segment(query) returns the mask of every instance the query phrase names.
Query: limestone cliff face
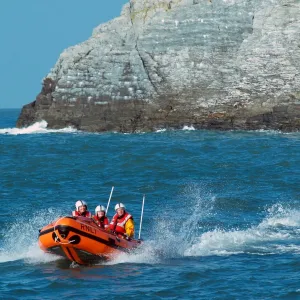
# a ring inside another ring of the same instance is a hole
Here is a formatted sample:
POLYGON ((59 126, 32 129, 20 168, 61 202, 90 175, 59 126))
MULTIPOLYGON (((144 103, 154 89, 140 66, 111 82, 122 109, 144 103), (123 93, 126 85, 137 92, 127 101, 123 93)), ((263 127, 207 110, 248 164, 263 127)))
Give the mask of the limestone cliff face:
POLYGON ((38 120, 45 119, 50 127, 63 127, 67 125, 73 125, 82 130, 95 131, 115 130, 125 132, 152 130, 159 128, 178 128, 184 125, 192 125, 196 128, 237 129, 278 129, 290 131, 300 130, 300 0, 131 0, 123 9, 119 17, 94 29, 92 36, 87 41, 67 49, 61 54, 57 63, 45 79, 43 89, 34 102, 24 106, 16 126, 28 125, 38 120))

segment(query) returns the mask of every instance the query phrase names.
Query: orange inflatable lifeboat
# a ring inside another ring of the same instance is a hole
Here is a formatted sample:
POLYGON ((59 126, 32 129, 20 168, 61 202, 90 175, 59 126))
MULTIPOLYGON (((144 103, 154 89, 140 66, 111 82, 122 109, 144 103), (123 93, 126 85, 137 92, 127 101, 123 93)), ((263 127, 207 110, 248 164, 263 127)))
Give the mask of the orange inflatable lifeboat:
POLYGON ((121 253, 129 252, 137 247, 141 244, 140 240, 131 239, 127 240, 122 236, 111 233, 97 226, 93 220, 93 219, 82 217, 74 217, 66 216, 58 219, 41 229, 39 233, 39 247, 46 252, 65 257, 71 261, 80 264, 93 264, 101 261, 110 259, 121 253))

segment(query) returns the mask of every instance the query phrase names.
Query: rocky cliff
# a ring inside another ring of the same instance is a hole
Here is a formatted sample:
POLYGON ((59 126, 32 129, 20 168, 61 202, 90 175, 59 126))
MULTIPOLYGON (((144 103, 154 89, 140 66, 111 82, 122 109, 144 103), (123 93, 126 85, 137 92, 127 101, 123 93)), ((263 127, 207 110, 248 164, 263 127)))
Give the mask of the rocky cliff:
POLYGON ((196 128, 229 129, 276 129, 291 131, 300 130, 300 0, 131 0, 123 9, 119 17, 94 29, 92 36, 85 42, 67 49, 61 54, 55 66, 45 78, 42 90, 34 102, 24 106, 17 123, 18 127, 25 126, 42 119, 46 120, 50 128, 58 128, 72 125, 81 130, 94 131, 114 130, 124 132, 146 131, 161 128, 179 128, 185 125, 192 125, 196 128))

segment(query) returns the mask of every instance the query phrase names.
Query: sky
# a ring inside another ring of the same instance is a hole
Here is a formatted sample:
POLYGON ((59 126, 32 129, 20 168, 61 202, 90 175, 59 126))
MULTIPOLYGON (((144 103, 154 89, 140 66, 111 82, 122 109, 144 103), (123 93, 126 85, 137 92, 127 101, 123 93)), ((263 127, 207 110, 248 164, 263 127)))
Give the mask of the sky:
POLYGON ((58 59, 60 54, 64 49, 84 41, 90 37, 94 28, 100 24, 108 21, 120 15, 121 9, 130 0, 89 0, 85 1, 79 0, 54 0, 50 1, 42 0, 0 0, 0 85, 1 89, 0 100, 0 109, 7 108, 20 108, 24 105, 34 101, 37 95, 41 90, 42 79, 48 74, 58 59))

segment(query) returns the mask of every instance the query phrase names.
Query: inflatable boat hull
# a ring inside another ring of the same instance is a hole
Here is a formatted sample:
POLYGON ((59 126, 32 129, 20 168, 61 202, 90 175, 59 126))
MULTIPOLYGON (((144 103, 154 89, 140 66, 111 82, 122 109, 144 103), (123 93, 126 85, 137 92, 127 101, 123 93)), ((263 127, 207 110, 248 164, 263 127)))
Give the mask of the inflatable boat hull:
POLYGON ((92 219, 81 217, 62 217, 41 229, 39 235, 39 247, 46 252, 55 254, 66 258, 79 264, 93 264, 105 260, 111 259, 117 255, 122 253, 131 251, 140 245, 140 241, 134 240, 135 239, 128 240, 120 236, 118 236, 98 227, 92 219))

